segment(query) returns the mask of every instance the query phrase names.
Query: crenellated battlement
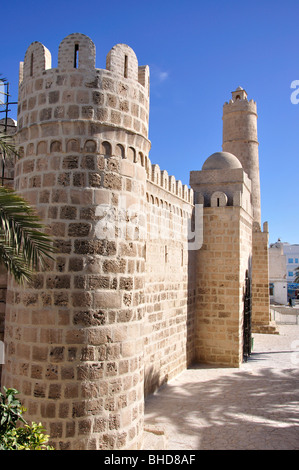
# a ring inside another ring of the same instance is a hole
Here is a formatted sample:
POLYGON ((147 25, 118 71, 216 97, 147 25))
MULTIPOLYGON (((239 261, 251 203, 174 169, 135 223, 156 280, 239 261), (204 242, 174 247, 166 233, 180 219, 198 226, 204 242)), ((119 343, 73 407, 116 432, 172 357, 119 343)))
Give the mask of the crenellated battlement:
POLYGON ((243 111, 247 113, 250 112, 254 114, 257 114, 257 107, 256 103, 253 99, 249 100, 247 98, 243 99, 232 99, 228 102, 225 102, 223 106, 223 114, 226 114, 234 112, 238 112, 243 111))
POLYGON ((224 103, 223 108, 223 115, 230 113, 237 112, 241 112, 243 111, 247 113, 251 113, 256 114, 257 112, 256 102, 252 99, 248 101, 247 92, 243 88, 239 86, 236 90, 231 93, 232 97, 230 101, 224 103))
MULTIPOLYGON (((58 67, 59 71, 70 71, 76 69, 79 71, 83 70, 87 71, 100 70, 95 68, 96 58, 96 49, 92 40, 86 35, 79 33, 72 33, 60 42, 58 53, 58 67)), ((116 44, 108 53, 106 59, 106 70, 110 71, 116 76, 133 80, 139 83, 148 90, 149 86, 148 80, 149 76, 147 66, 139 66, 136 55, 132 48, 125 44, 116 44)), ((29 46, 25 54, 24 62, 20 62, 20 84, 26 79, 35 78, 52 68, 52 59, 50 51, 42 44, 36 41, 29 46)))
POLYGON ((106 69, 99 69, 95 67, 96 55, 95 45, 90 38, 82 34, 75 33, 68 36, 60 43, 58 53, 58 68, 52 68, 51 52, 39 42, 32 43, 28 48, 25 55, 24 62, 20 64, 18 126, 19 130, 30 127, 36 124, 43 126, 51 122, 72 122, 76 121, 95 122, 129 131, 147 138, 148 134, 149 110, 149 66, 139 66, 137 58, 133 50, 125 44, 117 44, 109 52, 106 59, 106 69))
POLYGON ((150 161, 148 159, 147 168, 147 177, 148 182, 152 183, 166 192, 171 194, 183 200, 188 203, 193 204, 193 190, 186 185, 183 185, 181 180, 176 180, 175 176, 167 174, 169 173, 165 170, 161 170, 158 164, 151 165, 150 161))
POLYGON ((173 176, 169 176, 167 170, 161 170, 158 164, 152 164, 148 156, 151 146, 148 138, 149 104, 149 66, 139 66, 135 52, 127 44, 116 44, 106 55, 106 69, 96 69, 96 49, 92 40, 83 34, 73 33, 62 40, 58 49, 58 68, 52 68, 51 52, 39 42, 32 43, 27 49, 24 60, 20 67, 19 105, 18 112, 18 135, 21 148, 20 153, 29 158, 35 155, 48 155, 59 152, 63 154, 86 152, 103 155, 107 157, 121 157, 123 170, 129 175, 134 170, 129 166, 133 163, 144 168, 148 184, 152 183, 165 191, 164 199, 174 196, 192 205, 193 201, 193 191, 173 176))

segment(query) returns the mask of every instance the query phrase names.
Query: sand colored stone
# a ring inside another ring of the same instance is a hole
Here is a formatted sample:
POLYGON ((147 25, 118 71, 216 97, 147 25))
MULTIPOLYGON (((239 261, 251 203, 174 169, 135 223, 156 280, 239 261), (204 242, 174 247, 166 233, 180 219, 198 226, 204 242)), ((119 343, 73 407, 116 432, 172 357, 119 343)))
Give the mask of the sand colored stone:
MULTIPOLYGON (((66 37, 59 46, 57 68, 52 68, 50 52, 39 42, 30 44, 20 69, 18 125, 15 139, 22 157, 16 161, 13 171, 15 189, 36 208, 54 239, 57 254, 46 270, 38 273, 32 283, 22 288, 9 279, 1 313, 5 318, 5 337, 6 359, 1 384, 19 389, 30 420, 43 422, 51 437, 51 444, 62 450, 141 449, 144 445, 144 398, 175 377, 196 361, 238 367, 242 364, 244 291, 246 273, 252 278, 252 298, 253 324, 265 330, 270 326, 267 281, 267 225, 262 230, 257 220, 259 211, 259 170, 255 144, 256 126, 255 107, 242 92, 237 104, 234 92, 232 104, 224 105, 224 147, 242 135, 242 153, 233 148, 226 148, 207 159, 202 169, 191 172, 189 187, 149 160, 151 144, 148 138, 149 110, 149 67, 139 65, 134 51, 125 44, 116 44, 106 56, 106 69, 95 69, 95 45, 86 35, 75 33, 66 37), (229 108, 238 105, 234 122, 229 108)), ((2 286, 6 291, 6 280, 4 275, 2 286)))

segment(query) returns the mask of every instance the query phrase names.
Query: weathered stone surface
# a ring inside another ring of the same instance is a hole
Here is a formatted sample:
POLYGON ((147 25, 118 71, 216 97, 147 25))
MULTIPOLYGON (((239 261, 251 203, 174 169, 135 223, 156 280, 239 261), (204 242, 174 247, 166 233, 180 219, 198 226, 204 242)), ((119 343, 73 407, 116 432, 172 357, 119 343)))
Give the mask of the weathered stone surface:
POLYGON ((95 45, 87 36, 75 32, 61 42, 58 53, 58 68, 52 70, 50 52, 39 42, 32 43, 26 53, 21 74, 17 139, 22 157, 10 171, 17 191, 34 205, 54 239, 55 258, 25 287, 10 283, 6 296, 6 277, 0 281, 0 342, 3 337, 4 301, 6 305, 5 320, 6 362, 3 368, 2 384, 19 389, 30 419, 43 422, 54 446, 63 450, 140 449, 142 445, 144 397, 180 373, 194 360, 238 366, 242 358, 242 330, 244 283, 248 262, 253 255, 252 281, 255 322, 267 323, 267 272, 258 262, 267 258, 266 235, 259 230, 252 231, 252 208, 258 208, 256 152, 248 142, 255 139, 256 119, 255 106, 242 99, 237 104, 238 118, 233 126, 231 113, 225 111, 225 136, 236 136, 251 174, 249 180, 244 162, 235 168, 208 169, 191 173, 190 179, 196 198, 194 207, 193 191, 150 161, 148 133, 149 103, 149 71, 147 66, 139 66, 134 52, 128 45, 118 44, 108 52, 105 70, 95 68, 95 45), (197 231, 202 221, 204 225, 203 241, 197 231), (198 210, 197 204, 203 204, 203 221, 198 210), (255 194, 252 207, 251 194, 255 194))

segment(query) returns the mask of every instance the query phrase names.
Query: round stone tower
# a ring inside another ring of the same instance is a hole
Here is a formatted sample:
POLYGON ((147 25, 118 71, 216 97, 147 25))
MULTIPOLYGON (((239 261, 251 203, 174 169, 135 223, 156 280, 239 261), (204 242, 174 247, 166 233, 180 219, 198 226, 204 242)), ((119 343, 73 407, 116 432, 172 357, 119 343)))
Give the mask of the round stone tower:
POLYGON ((19 389, 28 420, 42 420, 54 446, 58 449, 138 449, 142 446, 144 404, 143 391, 143 355, 142 322, 144 310, 144 232, 147 226, 139 214, 144 214, 147 157, 151 146, 148 137, 149 98, 149 71, 147 66, 139 67, 135 52, 125 44, 115 45, 107 55, 106 69, 95 69, 95 46, 88 36, 76 33, 64 38, 59 47, 57 68, 51 68, 51 54, 40 42, 30 44, 20 69, 18 128, 17 136, 22 155, 16 165, 15 187, 21 195, 34 205, 54 238, 57 253, 46 272, 39 272, 32 283, 22 288, 10 281, 7 299, 5 344, 7 349, 2 385, 19 389))
POLYGON ((244 170, 248 175, 252 182, 252 194, 253 216, 255 222, 261 223, 260 185, 259 162, 257 127, 257 112, 256 103, 252 100, 248 101, 246 91, 239 86, 236 91, 232 92, 232 98, 229 103, 225 103, 223 107, 223 143, 222 148, 224 152, 229 152, 235 155, 240 161, 244 170))

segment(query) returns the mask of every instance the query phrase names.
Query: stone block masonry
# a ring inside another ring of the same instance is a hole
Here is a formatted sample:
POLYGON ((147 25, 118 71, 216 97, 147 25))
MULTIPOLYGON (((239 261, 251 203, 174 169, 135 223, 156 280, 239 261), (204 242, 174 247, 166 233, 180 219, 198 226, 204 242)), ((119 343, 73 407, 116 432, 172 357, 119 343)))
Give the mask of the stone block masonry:
MULTIPOLYGON (((251 178, 235 156, 224 152, 208 160, 201 172, 192 172, 189 187, 149 160, 151 143, 148 139, 149 107, 149 67, 139 65, 134 51, 126 44, 117 44, 106 55, 106 69, 95 69, 95 47, 91 39, 82 34, 75 33, 66 37, 59 46, 57 68, 52 68, 50 52, 38 41, 30 45, 20 66, 18 119, 16 140, 21 156, 13 167, 15 189, 34 206, 53 238, 57 253, 46 269, 37 273, 32 283, 22 288, 3 275, 3 301, 0 318, 5 344, 5 362, 2 375, 2 385, 19 389, 29 420, 41 421, 50 435, 52 445, 59 450, 86 450, 141 449, 143 445, 144 398, 195 361, 201 361, 238 366, 242 360, 242 335, 244 278, 260 242, 253 243, 252 225, 253 215, 251 178), (196 229, 203 230, 203 241, 196 229), (213 168, 215 161, 222 166, 213 168)), ((253 285, 257 295, 259 280, 257 273, 253 285)), ((257 266, 253 264, 253 273, 261 272, 257 266)))
POLYGON ((186 365, 185 341, 186 331, 186 313, 182 313, 179 326, 175 316, 187 304, 186 271, 173 280, 171 268, 177 261, 169 260, 162 300, 154 299, 145 287, 147 243, 151 243, 152 235, 147 239, 147 211, 152 208, 149 198, 156 192, 148 189, 148 184, 154 185, 165 202, 172 198, 174 204, 167 209, 170 225, 165 246, 176 231, 180 231, 178 240, 180 256, 184 240, 185 261, 187 257, 184 229, 178 228, 192 213, 192 191, 170 178, 162 180, 157 166, 152 168, 148 155, 149 72, 147 67, 139 68, 135 53, 127 45, 116 45, 107 55, 107 70, 95 69, 95 49, 91 40, 82 34, 71 34, 59 45, 58 68, 51 68, 51 55, 43 45, 34 42, 27 50, 20 74, 19 106, 17 141, 23 156, 15 166, 15 189, 36 207, 54 239, 58 254, 46 271, 37 274, 35 281, 23 290, 10 280, 6 306, 6 332, 5 339, 7 354, 2 383, 18 389, 31 419, 42 421, 51 436, 51 443, 58 449, 137 449, 141 447, 143 436, 144 365, 144 344, 150 339, 161 351, 153 364, 159 373, 151 378, 150 391, 186 365), (153 321, 151 305, 156 316, 162 317, 168 308, 173 319, 164 325, 162 319, 153 321), (175 285, 183 280, 185 284, 176 301, 175 285), (180 345, 174 358, 172 345, 178 341, 180 345))

